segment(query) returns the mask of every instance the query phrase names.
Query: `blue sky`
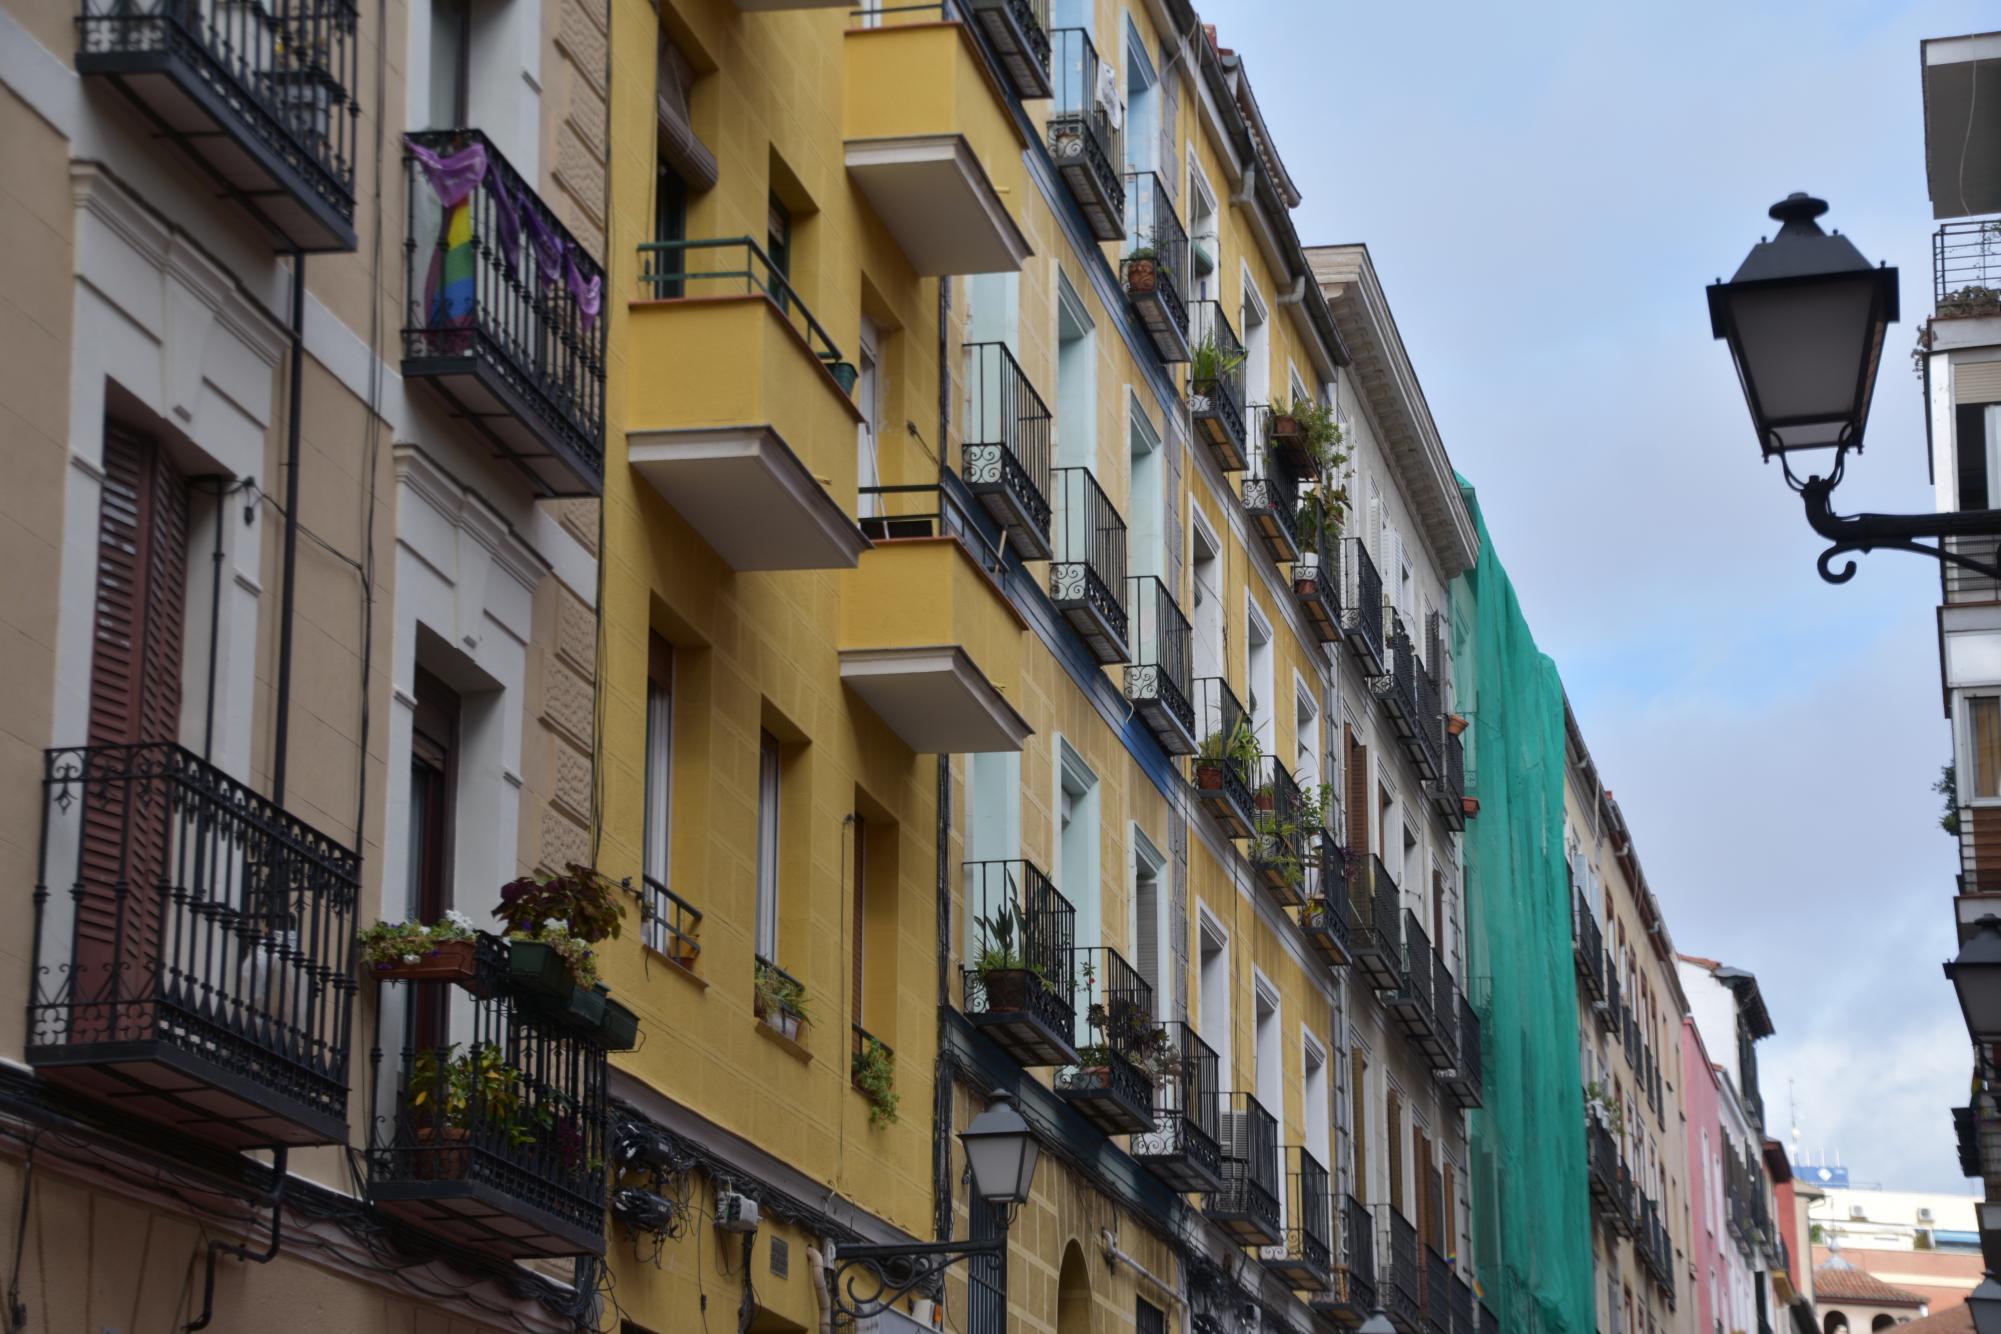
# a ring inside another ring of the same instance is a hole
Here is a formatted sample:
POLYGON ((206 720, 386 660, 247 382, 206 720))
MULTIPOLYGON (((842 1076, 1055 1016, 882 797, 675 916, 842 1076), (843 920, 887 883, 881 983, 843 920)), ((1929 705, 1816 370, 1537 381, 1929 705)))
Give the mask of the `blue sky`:
POLYGON ((1770 1131, 1786 1135, 1794 1085, 1803 1142, 1851 1165, 1857 1182, 1961 1192, 1947 1107, 1965 1100, 1971 1058, 1940 963, 1952 953, 1953 842, 1938 829, 1932 783, 1949 753, 1935 650, 1936 565, 1898 552, 1867 557, 1849 586, 1823 585, 1813 567, 1819 548, 1776 469, 1762 467, 1725 349, 1710 339, 1702 289, 1773 229, 1763 210, 1792 189, 1830 200, 1829 224, 1902 271, 1903 322, 1890 331, 1866 451, 1837 496, 1844 511, 1930 509, 1921 400, 1907 355, 1931 294, 1918 41, 1994 27, 1993 9, 1970 3, 1351 5, 1312 0, 1197 0, 1224 45, 1241 53, 1286 162, 1306 196, 1294 219, 1306 242, 1367 242, 1455 466, 1472 479, 1540 642, 1557 660, 1594 757, 1625 811, 1678 947, 1756 971, 1779 1031, 1760 1057, 1770 1131))

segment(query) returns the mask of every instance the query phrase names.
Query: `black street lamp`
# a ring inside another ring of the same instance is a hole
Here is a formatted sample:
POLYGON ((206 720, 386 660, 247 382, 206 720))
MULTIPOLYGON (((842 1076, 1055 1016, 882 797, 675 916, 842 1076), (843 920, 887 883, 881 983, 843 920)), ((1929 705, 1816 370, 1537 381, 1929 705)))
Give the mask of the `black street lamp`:
POLYGON ((1894 549, 1923 553, 2001 579, 2001 568, 1946 549, 1943 539, 1961 536, 2001 536, 2001 511, 1966 511, 1944 514, 1839 516, 1832 512, 1831 493, 1842 479, 1847 452, 1860 452, 1887 328, 1899 318, 1896 269, 1870 266, 1847 237, 1824 233, 1815 220, 1828 209, 1824 201, 1796 192, 1768 210, 1781 226, 1774 236, 1755 245, 1730 282, 1717 281, 1707 289, 1713 336, 1728 342, 1765 460, 1778 456, 1789 484, 1802 495, 1809 525, 1832 544, 1816 562, 1823 578, 1838 585, 1854 577, 1852 559, 1835 571, 1831 561, 1846 552, 1894 549), (1835 451, 1828 473, 1798 478, 1791 466, 1792 453, 1821 449, 1835 451), (1928 546, 1919 538, 1942 539, 1928 546))
MULTIPOLYGON (((1028 1199, 1041 1148, 1032 1128, 1015 1107, 1011 1094, 995 1091, 986 1107, 960 1134, 977 1199, 998 1212, 994 1237, 979 1241, 881 1244, 842 1246, 836 1252, 832 1286, 834 1323, 853 1323, 860 1317, 877 1313, 912 1291, 933 1289, 951 1264, 977 1257, 1004 1264, 1008 1229, 1015 1210, 1028 1199)), ((970 1323, 967 1334, 1000 1334, 999 1329, 987 1330, 970 1323)), ((1005 1317, 997 1303, 991 1313, 998 1320, 1005 1317)))
MULTIPOLYGON (((1991 914, 1980 917, 1955 959, 1943 965, 1945 974, 1955 987, 1969 1034, 1975 1043, 1984 1046, 2001 1042, 2001 918, 1991 914)), ((1996 1297, 2001 1300, 2001 1285, 1997 1285, 1996 1297)))
POLYGON ((2001 1285, 1990 1271, 1983 1276, 1983 1280, 1964 1300, 1971 1314, 1975 1334, 2001 1334, 2001 1285))

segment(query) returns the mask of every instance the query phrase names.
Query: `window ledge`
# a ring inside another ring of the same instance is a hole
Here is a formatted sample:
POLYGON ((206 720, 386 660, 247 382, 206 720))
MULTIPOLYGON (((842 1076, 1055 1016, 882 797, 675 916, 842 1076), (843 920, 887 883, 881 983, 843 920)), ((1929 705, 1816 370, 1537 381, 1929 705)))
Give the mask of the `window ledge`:
MULTIPOLYGON (((813 1054, 800 1040, 787 1036, 779 1029, 760 1017, 755 1019, 757 1030, 761 1036, 774 1043, 803 1064, 810 1064, 813 1054)), ((802 1037, 808 1030, 809 1026, 802 1024, 800 1031, 802 1037)))
POLYGON ((682 978, 702 990, 708 989, 710 982, 694 970, 693 961, 684 961, 669 953, 657 949, 651 946, 643 946, 647 957, 662 964, 669 973, 682 978))

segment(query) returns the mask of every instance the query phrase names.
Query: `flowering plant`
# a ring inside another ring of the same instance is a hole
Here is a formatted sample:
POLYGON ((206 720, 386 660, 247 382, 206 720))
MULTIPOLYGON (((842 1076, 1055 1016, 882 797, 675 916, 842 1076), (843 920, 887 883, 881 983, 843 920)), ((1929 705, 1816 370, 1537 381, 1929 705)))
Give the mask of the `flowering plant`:
POLYGON ((594 952, 587 941, 571 932, 561 924, 551 921, 534 931, 509 933, 510 941, 531 941, 546 944, 566 962, 575 985, 587 989, 594 987, 600 979, 594 952))
POLYGON ((476 932, 472 920, 462 912, 448 909, 440 922, 429 924, 418 922, 377 922, 361 932, 359 938, 365 962, 379 969, 386 969, 399 964, 414 964, 437 953, 440 947, 449 943, 474 940, 476 932))
POLYGON ((506 923, 511 933, 534 939, 544 938, 540 933, 552 924, 560 924, 569 935, 589 944, 620 937, 624 908, 617 898, 617 884, 594 869, 571 862, 561 875, 540 874, 519 878, 502 887, 496 914, 506 923))

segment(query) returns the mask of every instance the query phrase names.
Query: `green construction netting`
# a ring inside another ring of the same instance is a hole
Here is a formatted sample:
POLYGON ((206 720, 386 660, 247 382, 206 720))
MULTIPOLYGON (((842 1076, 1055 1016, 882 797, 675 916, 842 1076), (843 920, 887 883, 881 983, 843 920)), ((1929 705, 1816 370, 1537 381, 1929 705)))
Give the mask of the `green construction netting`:
POLYGON ((1467 790, 1480 804, 1465 833, 1473 998, 1484 1028, 1483 1106, 1471 1114, 1474 1236, 1482 1296, 1507 1334, 1591 1334, 1596 1327, 1575 982, 1571 957, 1571 900, 1564 851, 1565 724, 1562 685, 1554 662, 1538 650, 1511 581, 1498 558, 1471 484, 1458 480, 1479 534, 1478 563, 1454 585, 1453 646, 1458 712, 1467 717, 1467 790))

